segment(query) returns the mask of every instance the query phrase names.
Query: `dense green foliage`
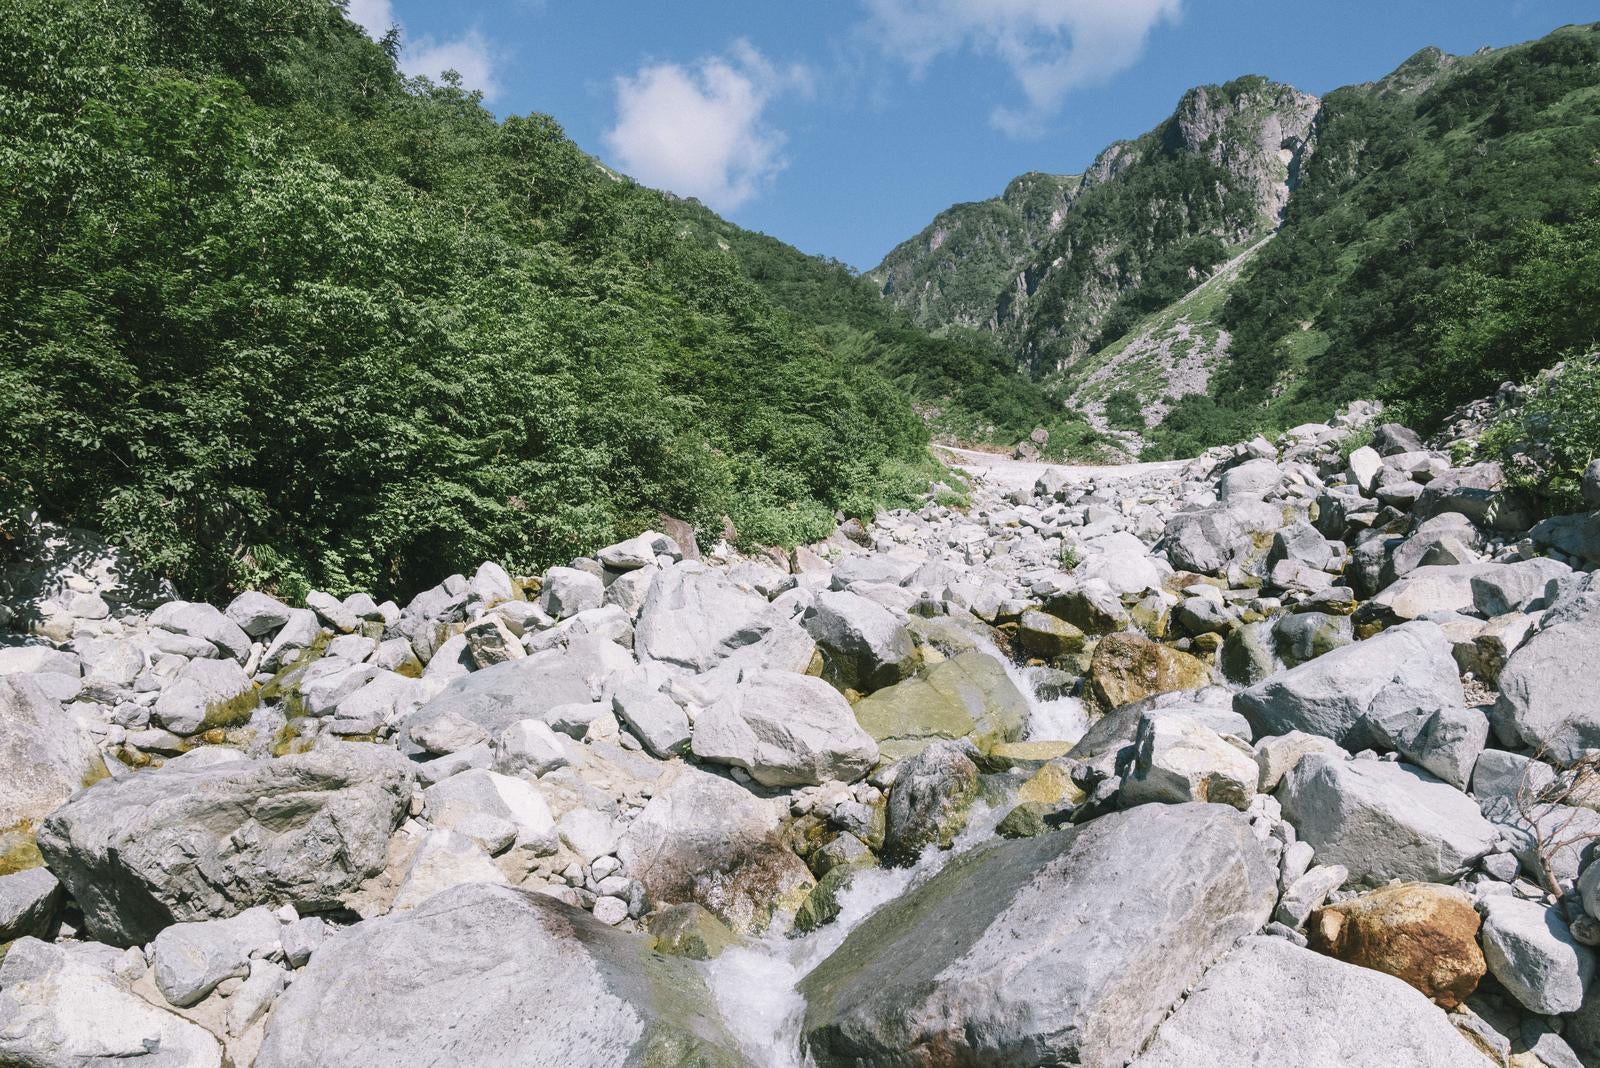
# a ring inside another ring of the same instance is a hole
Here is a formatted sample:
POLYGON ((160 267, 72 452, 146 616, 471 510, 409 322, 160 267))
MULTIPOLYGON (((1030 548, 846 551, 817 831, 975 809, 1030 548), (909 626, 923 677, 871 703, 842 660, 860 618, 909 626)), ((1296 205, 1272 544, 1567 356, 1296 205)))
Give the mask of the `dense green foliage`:
POLYGON ((1525 263, 1559 261, 1565 242, 1593 240, 1560 230, 1578 220, 1600 179, 1600 27, 1575 27, 1526 45, 1454 60, 1425 52, 1384 82, 1338 90, 1326 97, 1314 134, 1316 149, 1304 167, 1280 234, 1253 262, 1225 308, 1224 323, 1233 335, 1232 358, 1207 399, 1194 399, 1169 419, 1169 430, 1197 426, 1205 443, 1220 441, 1245 424, 1283 425, 1361 395, 1399 402, 1408 417, 1427 424, 1508 376, 1524 375, 1583 341, 1576 321, 1563 328, 1545 320, 1560 303, 1594 316, 1594 277, 1565 276, 1571 287, 1540 292, 1553 280, 1525 263))
POLYGON ((933 337, 880 297, 876 287, 838 262, 808 256, 778 240, 731 225, 693 201, 676 201, 690 233, 697 235, 708 250, 725 250, 755 284, 796 317, 817 326, 819 336, 850 366, 872 366, 891 378, 902 392, 914 398, 929 425, 942 438, 965 443, 1011 445, 1041 426, 1049 431, 1048 455, 1084 458, 1096 456, 1103 440, 1083 419, 1065 410, 1022 373, 989 334, 955 328, 933 337))
POLYGON ((1512 483, 1534 494, 1553 514, 1591 510, 1580 497, 1581 478, 1587 465, 1600 454, 1600 357, 1591 356, 1570 358, 1558 372, 1541 375, 1516 413, 1491 427, 1479 445, 1486 457, 1501 460, 1512 483))
POLYGON ((105 530, 195 593, 248 583, 403 592, 489 557, 523 569, 563 560, 671 511, 715 531, 726 513, 749 541, 788 542, 824 535, 836 510, 866 513, 925 459, 926 430, 893 384, 776 304, 729 259, 683 237, 681 217, 657 195, 603 171, 543 115, 497 121, 460 87, 405 80, 395 69, 393 41, 374 45, 325 0, 3 0, 0 21, 0 399, 0 505, 105 530))
MULTIPOLYGON (((1500 380, 1521 380, 1567 356, 1586 353, 1600 345, 1600 196, 1597 192, 1585 214, 1567 225, 1532 224, 1516 234, 1511 240, 1463 265, 1444 289, 1435 330, 1435 356, 1427 372, 1441 381, 1457 383, 1456 395, 1489 392, 1500 380)), ((1431 411, 1425 395, 1412 403, 1431 411)))

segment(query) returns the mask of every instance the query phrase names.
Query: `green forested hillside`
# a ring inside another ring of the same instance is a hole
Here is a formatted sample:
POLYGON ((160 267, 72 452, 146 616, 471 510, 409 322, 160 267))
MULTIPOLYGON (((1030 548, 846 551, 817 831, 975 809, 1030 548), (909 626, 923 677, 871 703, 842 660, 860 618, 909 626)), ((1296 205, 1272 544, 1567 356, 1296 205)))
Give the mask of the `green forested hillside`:
POLYGON ((1505 378, 1520 377, 1595 337, 1595 291, 1538 285, 1524 288, 1546 304, 1524 329, 1548 337, 1516 346, 1485 341, 1497 314, 1519 315, 1532 307, 1491 309, 1483 301, 1524 270, 1529 255, 1583 221, 1600 187, 1600 26, 1567 28, 1531 44, 1449 60, 1430 49, 1383 82, 1340 90, 1326 97, 1313 134, 1314 144, 1277 239, 1254 260, 1221 314, 1233 336, 1232 355, 1208 398, 1189 398, 1168 418, 1169 444, 1176 451, 1227 437, 1248 421, 1292 422, 1359 395, 1399 402, 1409 418, 1431 424, 1461 401, 1484 394, 1505 378))
POLYGON ((783 542, 825 534, 835 511, 863 512, 896 493, 926 459, 926 429, 890 379, 771 297, 726 255, 683 237, 682 215, 659 196, 605 172, 541 115, 497 121, 459 87, 406 81, 395 69, 393 42, 376 46, 325 0, 3 0, 0 9, 0 475, 7 531, 23 511, 106 530, 193 591, 251 583, 401 591, 489 557, 523 568, 560 561, 670 511, 715 530, 726 513, 750 541, 783 542))
POLYGON ((976 444, 1012 445, 1039 426, 1051 431, 1047 454, 1078 457, 1098 455, 1102 438, 1079 416, 1066 410, 1020 370, 990 335, 959 328, 933 336, 879 298, 876 286, 838 262, 809 256, 780 241, 730 224, 694 201, 670 200, 685 219, 685 231, 709 249, 729 258, 777 304, 814 328, 814 334, 850 365, 874 367, 891 378, 902 393, 912 399, 928 425, 942 440, 976 444))
POLYGON ((988 329, 1014 361, 1039 377, 1067 370, 1122 337, 1146 316, 1188 293, 1219 265, 1276 228, 1293 167, 1316 108, 1316 98, 1261 77, 1252 76, 1187 92, 1167 121, 1138 138, 1106 147, 1082 177, 1056 178, 1072 191, 1049 211, 1023 211, 1011 201, 1035 202, 1042 176, 1026 175, 1015 181, 1001 200, 950 208, 913 239, 896 248, 873 273, 889 302, 914 314, 923 326, 977 325, 988 329))
POLYGON ((890 301, 924 327, 942 329, 953 325, 981 331, 998 327, 999 297, 1037 256, 1043 244, 1065 216, 1083 183, 1083 175, 1055 175, 1033 172, 1015 177, 999 197, 977 202, 957 204, 939 214, 917 236, 896 246, 868 276, 890 301))

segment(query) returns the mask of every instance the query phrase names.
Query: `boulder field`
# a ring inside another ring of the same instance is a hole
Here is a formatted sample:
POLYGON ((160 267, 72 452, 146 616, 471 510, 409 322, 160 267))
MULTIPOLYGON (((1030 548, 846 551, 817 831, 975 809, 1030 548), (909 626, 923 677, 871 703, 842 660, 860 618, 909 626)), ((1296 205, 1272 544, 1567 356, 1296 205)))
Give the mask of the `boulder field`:
POLYGON ((180 1068, 355 1066, 1039 1066, 1174 1068, 1201 1065, 1561 1068, 1600 1063, 1600 862, 1600 544, 1600 514, 1537 519, 1493 464, 1463 464, 1360 404, 1332 420, 1174 463, 1083 469, 998 461, 971 476, 963 508, 936 503, 844 523, 827 541, 786 551, 690 543, 651 530, 534 575, 488 563, 397 602, 349 591, 191 602, 88 533, 39 527, 0 574, 10 632, 0 638, 0 1065, 180 1068))

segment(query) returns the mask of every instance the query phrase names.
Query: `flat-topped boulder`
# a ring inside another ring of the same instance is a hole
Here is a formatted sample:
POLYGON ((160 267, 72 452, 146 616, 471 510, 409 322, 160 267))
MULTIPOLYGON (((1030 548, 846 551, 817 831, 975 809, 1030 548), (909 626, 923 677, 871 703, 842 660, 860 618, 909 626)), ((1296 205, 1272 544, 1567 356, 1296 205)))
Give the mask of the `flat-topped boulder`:
POLYGON ((1194 1068, 1201 1065, 1292 1065, 1296 1068, 1348 1068, 1355 1065, 1382 1065, 1386 1068, 1463 1068, 1490 1063, 1452 1024, 1449 1017, 1414 989, 1390 975, 1338 961, 1278 937, 1248 937, 1216 964, 1156 1033, 1155 1038, 1130 1068, 1194 1068))
POLYGON ((1224 805, 1150 805, 1104 817, 1078 828, 978 848, 951 861, 938 875, 874 913, 799 984, 807 1003, 803 1031, 818 1065, 946 1063, 1021 1067, 1043 1063, 1121 1064, 1137 1052, 1177 1000, 1236 939, 1265 923, 1276 896, 1276 872, 1244 815, 1224 805))
POLYGON ((1334 649, 1306 663, 1271 675, 1237 694, 1234 704, 1259 735, 1275 735, 1297 730, 1330 738, 1348 750, 1365 748, 1372 740, 1366 717, 1387 717, 1397 713, 1413 716, 1419 725, 1438 709, 1463 707, 1466 702, 1449 640, 1435 623, 1417 621, 1390 628, 1371 638, 1334 649))
POLYGON ((521 719, 542 719, 555 708, 568 704, 593 702, 600 694, 604 681, 613 673, 634 667, 634 656, 613 641, 586 635, 561 646, 462 675, 426 703, 399 720, 396 727, 404 752, 419 750, 413 741, 416 730, 446 716, 474 724, 493 737, 521 719))
POLYGON ((538 893, 473 883, 447 890, 411 911, 362 923, 325 942, 273 1010, 256 1067, 261 1068, 336 1068, 365 1063, 407 1068, 448 1064, 468 1068, 515 1064, 602 1068, 631 1064, 678 1068, 743 1068, 751 1064, 730 1036, 704 980, 689 962, 652 953, 649 937, 614 930, 584 912, 538 893))
POLYGON ((170 924, 231 916, 257 905, 292 904, 311 911, 335 907, 364 880, 383 870, 388 839, 405 815, 414 779, 409 764, 391 749, 362 743, 339 743, 285 758, 185 765, 102 782, 74 797, 43 822, 38 833, 38 849, 82 910, 86 927, 97 940, 123 945, 146 943, 170 924))

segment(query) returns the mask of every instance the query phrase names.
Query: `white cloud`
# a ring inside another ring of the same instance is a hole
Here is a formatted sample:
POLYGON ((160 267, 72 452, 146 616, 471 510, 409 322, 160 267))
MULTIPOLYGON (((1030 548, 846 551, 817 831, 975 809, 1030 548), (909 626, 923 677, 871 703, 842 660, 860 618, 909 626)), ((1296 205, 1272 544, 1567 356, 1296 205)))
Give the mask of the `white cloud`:
POLYGON ((396 21, 391 0, 348 0, 347 12, 348 18, 364 29, 371 38, 380 39, 396 21))
MULTIPOLYGON (((486 100, 494 100, 500 89, 495 77, 493 49, 476 29, 457 37, 441 40, 426 35, 410 41, 402 33, 402 46, 398 62, 400 69, 408 75, 428 77, 437 81, 444 71, 453 70, 458 73, 465 88, 482 92, 486 100)), ((374 40, 381 39, 390 28, 400 24, 394 13, 392 0, 348 0, 347 15, 374 40)))
POLYGON ((482 92, 486 100, 494 100, 499 93, 490 46, 477 30, 473 30, 458 38, 440 41, 430 37, 423 37, 405 44, 399 58, 400 68, 408 74, 425 76, 437 80, 442 71, 453 70, 458 73, 465 88, 482 92))
POLYGON ((965 49, 997 58, 1009 68, 1024 96, 1025 107, 996 109, 991 118, 995 125, 1017 136, 1037 131, 1042 123, 1059 110, 1067 93, 1077 87, 1101 83, 1133 65, 1142 53, 1151 30, 1161 22, 1175 22, 1180 17, 1183 0, 864 0, 870 13, 870 28, 885 51, 906 61, 918 75, 939 56, 965 49))
POLYGON ((776 97, 787 93, 808 96, 815 90, 810 70, 800 65, 779 69, 745 41, 738 41, 725 57, 707 57, 691 65, 664 63, 643 66, 635 75, 616 79, 616 123, 603 137, 620 168, 642 183, 698 198, 719 211, 732 211, 753 198, 783 167, 784 136, 765 119, 766 108, 776 97))

